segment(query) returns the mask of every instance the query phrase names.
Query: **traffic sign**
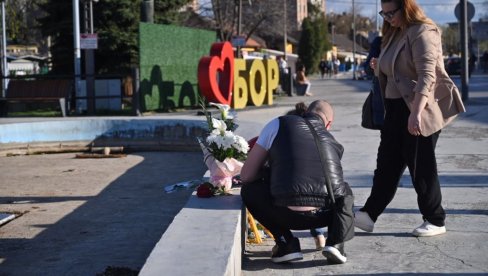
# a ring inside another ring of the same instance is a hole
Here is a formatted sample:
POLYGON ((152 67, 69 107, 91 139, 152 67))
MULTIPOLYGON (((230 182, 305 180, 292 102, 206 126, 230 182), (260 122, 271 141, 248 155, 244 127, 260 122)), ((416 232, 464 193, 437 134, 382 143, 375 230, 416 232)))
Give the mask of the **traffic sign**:
POLYGON ((97 49, 98 47, 98 38, 97 34, 93 34, 83 33, 84 34, 80 34, 80 48, 83 49, 97 49))
MULTIPOLYGON (((475 14, 475 8, 473 4, 471 2, 467 1, 467 20, 470 21, 472 20, 475 14)), ((461 8, 460 3, 458 3, 455 8, 455 15, 459 22, 461 19, 461 8)))
POLYGON ((246 42, 246 37, 244 36, 233 36, 232 39, 232 45, 235 47, 240 47, 245 46, 246 42))

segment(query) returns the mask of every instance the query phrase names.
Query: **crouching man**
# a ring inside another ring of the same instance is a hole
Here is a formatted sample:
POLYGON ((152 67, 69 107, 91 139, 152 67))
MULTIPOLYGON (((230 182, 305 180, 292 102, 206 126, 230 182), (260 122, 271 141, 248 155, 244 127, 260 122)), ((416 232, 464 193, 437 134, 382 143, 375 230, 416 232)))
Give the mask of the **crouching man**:
POLYGON ((354 237, 353 196, 349 186, 343 179, 341 160, 343 148, 329 132, 334 116, 332 107, 328 102, 321 100, 312 102, 303 116, 288 115, 273 119, 262 130, 256 143, 249 153, 240 175, 243 182, 241 194, 244 203, 252 215, 273 234, 276 244, 272 250, 272 262, 279 263, 303 259, 298 238, 294 237, 291 230, 306 230, 314 228, 328 227, 328 235, 323 253, 329 263, 340 264, 345 263, 347 259, 344 250, 344 242, 354 237))

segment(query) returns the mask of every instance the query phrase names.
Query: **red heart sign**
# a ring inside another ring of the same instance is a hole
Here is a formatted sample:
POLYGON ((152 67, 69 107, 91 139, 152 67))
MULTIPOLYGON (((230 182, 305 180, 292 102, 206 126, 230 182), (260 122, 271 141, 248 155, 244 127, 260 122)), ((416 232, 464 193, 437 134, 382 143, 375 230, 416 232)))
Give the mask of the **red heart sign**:
POLYGON ((219 43, 214 43, 211 48, 209 56, 202 57, 199 62, 198 71, 198 79, 200 90, 209 102, 213 102, 230 105, 231 104, 233 87, 234 71, 234 54, 232 46, 229 42, 223 42, 219 43))

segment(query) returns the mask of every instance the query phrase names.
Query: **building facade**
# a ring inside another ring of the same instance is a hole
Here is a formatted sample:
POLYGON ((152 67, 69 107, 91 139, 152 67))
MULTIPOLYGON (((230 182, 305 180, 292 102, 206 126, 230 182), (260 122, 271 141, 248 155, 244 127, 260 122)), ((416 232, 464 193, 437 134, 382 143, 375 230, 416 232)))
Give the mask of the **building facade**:
POLYGON ((307 0, 286 0, 288 5, 287 8, 287 22, 289 25, 289 29, 293 31, 301 29, 301 25, 303 21, 308 15, 307 0))

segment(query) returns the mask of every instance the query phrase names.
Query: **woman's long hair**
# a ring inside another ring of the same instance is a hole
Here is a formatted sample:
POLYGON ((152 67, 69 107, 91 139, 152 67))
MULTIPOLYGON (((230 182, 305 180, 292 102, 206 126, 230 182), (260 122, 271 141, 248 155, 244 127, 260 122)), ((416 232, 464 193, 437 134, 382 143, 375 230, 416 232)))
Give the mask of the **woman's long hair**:
MULTIPOLYGON (((427 24, 436 25, 434 21, 427 17, 422 9, 416 2, 415 0, 381 0, 381 3, 396 3, 397 7, 401 8, 400 12, 402 13, 404 20, 404 25, 401 27, 404 28, 417 24, 427 24)), ((388 21, 384 20, 382 28, 383 37, 382 44, 382 48, 389 42, 391 38, 399 28, 392 27, 388 21)))
POLYGON ((295 109, 291 110, 286 113, 286 115, 295 115, 303 117, 303 116, 307 111, 308 107, 307 106, 304 102, 300 102, 295 104, 295 109))

